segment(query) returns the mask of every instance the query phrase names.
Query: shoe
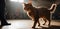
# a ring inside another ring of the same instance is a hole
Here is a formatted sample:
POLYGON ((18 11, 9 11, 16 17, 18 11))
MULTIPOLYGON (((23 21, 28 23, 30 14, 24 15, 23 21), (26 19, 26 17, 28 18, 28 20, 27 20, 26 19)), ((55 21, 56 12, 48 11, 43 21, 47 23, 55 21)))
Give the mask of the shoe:
POLYGON ((9 23, 5 23, 7 24, 1 24, 1 26, 12 25, 9 23))
POLYGON ((31 27, 34 28, 36 27, 31 27))

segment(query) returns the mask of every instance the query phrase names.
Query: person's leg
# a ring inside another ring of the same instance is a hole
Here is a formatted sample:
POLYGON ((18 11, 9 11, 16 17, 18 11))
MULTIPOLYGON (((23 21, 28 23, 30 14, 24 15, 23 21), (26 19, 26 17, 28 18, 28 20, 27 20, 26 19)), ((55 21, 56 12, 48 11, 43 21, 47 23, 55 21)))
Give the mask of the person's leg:
POLYGON ((0 14, 1 26, 8 25, 11 25, 9 24, 8 24, 5 18, 4 19, 4 15, 5 11, 4 13, 5 9, 5 0, 0 0, 0 14))
POLYGON ((6 20, 6 18, 5 20, 3 15, 1 18, 1 26, 10 25, 6 20))
POLYGON ((2 8, 0 13, 1 25, 2 26, 6 25, 10 25, 6 20, 5 16, 4 15, 4 10, 6 9, 2 8))
POLYGON ((1 26, 8 25, 10 25, 5 19, 1 19, 1 26))

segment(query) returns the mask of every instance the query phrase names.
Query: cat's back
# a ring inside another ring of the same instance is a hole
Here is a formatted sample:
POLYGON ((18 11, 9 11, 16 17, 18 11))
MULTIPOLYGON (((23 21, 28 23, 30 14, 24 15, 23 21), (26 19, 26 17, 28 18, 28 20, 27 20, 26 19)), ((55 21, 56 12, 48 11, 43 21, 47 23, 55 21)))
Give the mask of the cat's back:
POLYGON ((50 11, 46 8, 39 8, 38 10, 37 8, 37 13, 40 15, 45 15, 50 14, 50 11))

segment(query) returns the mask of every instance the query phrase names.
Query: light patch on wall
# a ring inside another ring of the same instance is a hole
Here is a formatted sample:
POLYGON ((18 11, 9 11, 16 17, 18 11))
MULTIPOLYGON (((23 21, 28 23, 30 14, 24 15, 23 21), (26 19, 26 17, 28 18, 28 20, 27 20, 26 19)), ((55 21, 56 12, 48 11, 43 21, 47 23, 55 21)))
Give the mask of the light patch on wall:
POLYGON ((18 2, 18 0, 9 0, 13 2, 18 2))
POLYGON ((23 0, 9 0, 13 2, 18 2, 23 3, 25 1, 23 0))
POLYGON ((23 0, 19 0, 20 3, 23 3, 25 1, 23 0))

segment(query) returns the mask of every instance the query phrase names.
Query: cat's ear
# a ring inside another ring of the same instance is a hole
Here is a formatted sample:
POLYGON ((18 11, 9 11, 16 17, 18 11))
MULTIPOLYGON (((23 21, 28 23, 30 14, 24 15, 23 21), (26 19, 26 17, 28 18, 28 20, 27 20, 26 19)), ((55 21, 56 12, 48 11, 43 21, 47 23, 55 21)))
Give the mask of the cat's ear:
POLYGON ((26 4, 27 3, 24 3, 24 7, 26 4))
POLYGON ((26 4, 25 2, 24 5, 26 4))

